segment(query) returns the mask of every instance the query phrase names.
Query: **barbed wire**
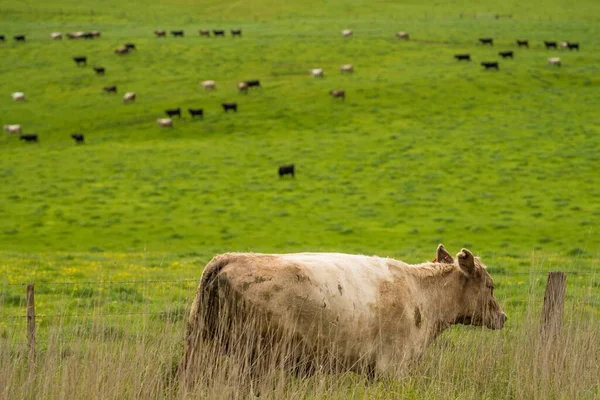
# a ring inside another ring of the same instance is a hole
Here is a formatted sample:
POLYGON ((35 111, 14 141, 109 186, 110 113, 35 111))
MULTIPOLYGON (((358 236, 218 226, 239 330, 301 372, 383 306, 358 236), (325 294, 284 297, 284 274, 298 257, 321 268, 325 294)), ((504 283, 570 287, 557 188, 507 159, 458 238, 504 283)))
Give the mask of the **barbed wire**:
MULTIPOLYGON (((119 313, 99 314, 95 313, 79 314, 37 314, 33 316, 36 318, 68 318, 91 317, 95 318, 98 317, 128 316, 143 315, 160 315, 167 316, 171 314, 175 315, 179 313, 176 311, 163 311, 161 312, 139 312, 119 313)), ((25 315, 9 315, 2 317, 8 319, 12 319, 29 318, 29 316, 25 315)))
POLYGON ((69 281, 49 282, 43 281, 35 282, 37 281, 14 283, 6 283, 0 284, 0 286, 25 286, 30 284, 44 286, 48 286, 53 285, 58 286, 62 285, 66 286, 71 285, 91 285, 124 284, 139 284, 170 283, 175 283, 194 282, 199 283, 199 279, 184 279, 180 280, 125 280, 115 281, 111 280, 93 281, 84 281, 80 282, 76 281, 69 281))

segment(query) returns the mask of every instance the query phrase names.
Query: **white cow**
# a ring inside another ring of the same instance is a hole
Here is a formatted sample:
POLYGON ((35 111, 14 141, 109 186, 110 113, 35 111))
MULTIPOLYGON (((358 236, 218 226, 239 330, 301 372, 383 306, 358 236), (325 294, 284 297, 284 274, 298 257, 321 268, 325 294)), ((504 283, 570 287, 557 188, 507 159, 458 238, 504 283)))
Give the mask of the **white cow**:
POLYGON ((396 33, 396 35, 399 39, 408 40, 410 36, 409 33, 405 32, 400 32, 396 33))
POLYGON ((344 29, 346 30, 342 30, 342 32, 341 32, 344 37, 349 37, 353 35, 353 31, 349 29, 344 29))
POLYGON ((353 73, 353 65, 349 64, 345 64, 347 65, 343 65, 340 67, 340 71, 343 73, 353 73))
POLYGON ((4 130, 8 133, 12 133, 16 134, 16 133, 20 134, 22 132, 22 128, 21 125, 17 124, 14 124, 10 125, 4 125, 4 130))
POLYGON ((58 40, 62 39, 62 33, 58 32, 52 32, 54 33, 50 33, 52 34, 50 35, 53 40, 58 40))
POLYGON ((173 120, 170 118, 158 118, 157 121, 158 126, 164 128, 172 128, 173 124, 173 120))
POLYGON ((548 64, 555 66, 561 66, 561 59, 558 57, 551 57, 553 58, 548 58, 548 64))
POLYGON ((12 99, 15 101, 25 101, 25 94, 22 92, 15 92, 13 93, 12 94, 12 99))
POLYGON ((216 82, 213 80, 208 80, 201 82, 201 86, 206 90, 212 90, 216 89, 216 82))
POLYGON ((123 101, 126 104, 135 102, 136 96, 135 92, 128 92, 124 94, 123 101))
POLYGON ((313 69, 309 70, 309 71, 313 77, 324 77, 324 70, 321 68, 317 68, 319 69, 313 69))

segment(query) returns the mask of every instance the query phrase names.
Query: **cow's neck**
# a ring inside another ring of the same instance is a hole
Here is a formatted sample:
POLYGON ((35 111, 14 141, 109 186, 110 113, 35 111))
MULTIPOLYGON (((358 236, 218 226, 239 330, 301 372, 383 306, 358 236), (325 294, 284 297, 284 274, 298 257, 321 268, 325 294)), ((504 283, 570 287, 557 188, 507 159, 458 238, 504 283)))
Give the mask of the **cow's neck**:
POLYGON ((423 274, 415 274, 415 280, 421 293, 426 293, 420 306, 423 310, 423 314, 425 318, 429 341, 434 339, 454 323, 459 317, 461 313, 461 301, 464 282, 463 275, 455 266, 449 264, 431 263, 422 266, 425 270, 423 274))

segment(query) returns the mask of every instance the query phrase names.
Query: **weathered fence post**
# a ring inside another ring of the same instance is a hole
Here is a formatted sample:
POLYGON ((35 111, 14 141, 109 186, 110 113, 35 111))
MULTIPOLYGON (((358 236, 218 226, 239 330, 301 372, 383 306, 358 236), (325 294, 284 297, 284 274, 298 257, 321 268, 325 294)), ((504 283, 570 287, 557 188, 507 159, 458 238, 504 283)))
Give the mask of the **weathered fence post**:
POLYGON ((564 301, 566 290, 566 274, 563 272, 550 272, 548 276, 546 291, 544 296, 542 330, 546 340, 558 335, 561 328, 564 309, 564 301))
POLYGON ((34 374, 35 360, 35 314, 34 291, 34 285, 30 283, 27 287, 27 319, 28 341, 28 348, 29 374, 31 378, 34 374))

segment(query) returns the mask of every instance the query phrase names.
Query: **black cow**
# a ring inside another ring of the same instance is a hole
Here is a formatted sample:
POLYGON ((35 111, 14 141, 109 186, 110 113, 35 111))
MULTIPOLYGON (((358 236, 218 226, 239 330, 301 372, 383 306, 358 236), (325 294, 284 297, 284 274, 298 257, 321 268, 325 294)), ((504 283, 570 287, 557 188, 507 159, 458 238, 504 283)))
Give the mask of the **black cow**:
POLYGON ((569 50, 575 50, 579 51, 579 43, 569 42, 567 42, 567 46, 569 50))
POLYGON ((458 54, 454 55, 454 57, 456 60, 460 61, 464 60, 465 61, 471 61, 471 58, 470 54, 458 54))
POLYGON ((519 48, 520 47, 527 47, 528 49, 529 45, 528 40, 518 40, 516 41, 519 48))
POLYGON ((103 67, 95 67, 93 68, 95 72, 99 75, 104 75, 105 73, 105 68, 103 67))
POLYGON ((499 70, 499 66, 498 62, 482 62, 481 65, 486 69, 484 70, 493 69, 499 70))
POLYGON ((547 49, 553 48, 556 49, 557 47, 557 42, 555 41, 544 41, 545 47, 547 49))
POLYGON ((258 80, 249 80, 244 82, 247 84, 248 88, 253 87, 261 87, 260 81, 258 80))
POLYGON ((169 109, 165 110, 166 115, 170 117, 172 117, 176 115, 180 118, 181 118, 181 108, 177 108, 173 109, 169 109))
POLYGON ((493 46, 493 38, 479 38, 479 41, 480 43, 485 45, 486 44, 492 46, 493 46))
POLYGON ((137 46, 133 43, 125 43, 124 46, 126 48, 129 50, 137 50, 136 47, 137 46))
POLYGON ((25 134, 20 136, 20 140, 23 140, 27 142, 38 142, 38 135, 36 134, 25 134))
POLYGON ((77 66, 84 65, 84 66, 87 65, 87 57, 73 57, 73 59, 76 63, 77 66))
POLYGON ((231 31, 231 35, 233 36, 237 36, 241 37, 242 35, 242 30, 240 29, 232 29, 231 31))
POLYGON ((196 116, 200 116, 198 117, 203 118, 204 113, 202 108, 197 109, 193 109, 189 108, 188 111, 192 119, 193 118, 196 116))
POLYGON ((504 51, 497 53, 503 58, 509 58, 514 59, 514 52, 512 51, 504 51))
POLYGON ((176 31, 171 31, 172 36, 175 37, 182 37, 184 36, 184 32, 183 30, 180 30, 176 31))
POLYGON ((26 39, 25 35, 15 35, 14 38, 15 41, 25 41, 26 39))
POLYGON ((117 93, 117 86, 113 85, 114 86, 106 86, 102 89, 107 93, 117 93))
POLYGON ((82 37, 85 39, 94 39, 95 35, 93 33, 89 32, 84 32, 86 33, 83 33, 82 37))
POLYGON ((84 135, 81 133, 76 133, 71 135, 71 137, 75 140, 76 144, 84 144, 84 135))
POLYGON ((285 175, 291 175, 294 179, 295 175, 295 168, 294 164, 290 164, 288 165, 284 165, 279 167, 278 172, 280 178, 284 176, 285 175))
POLYGON ((4 43, 5 39, 5 35, 0 35, 0 41, 3 41, 4 43))
POLYGON ((234 110, 232 111, 237 112, 237 103, 222 103, 222 106, 225 112, 227 112, 230 110, 234 110))
POLYGON ((213 30, 214 37, 215 36, 223 36, 224 38, 225 34, 225 31, 223 30, 213 30))

